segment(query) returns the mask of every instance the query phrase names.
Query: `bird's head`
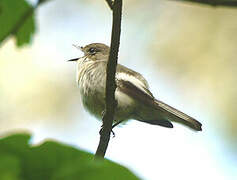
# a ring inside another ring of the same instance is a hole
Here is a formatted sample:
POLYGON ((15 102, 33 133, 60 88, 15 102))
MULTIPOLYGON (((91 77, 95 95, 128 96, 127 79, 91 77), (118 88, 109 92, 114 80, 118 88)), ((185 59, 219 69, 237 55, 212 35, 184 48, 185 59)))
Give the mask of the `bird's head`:
MULTIPOLYGON (((81 50, 84 54, 84 56, 82 58, 88 58, 91 60, 95 61, 100 60, 108 60, 110 48, 106 45, 101 43, 94 43, 90 44, 85 46, 86 47, 78 46, 74 46, 81 50)), ((76 61, 80 59, 82 59, 80 58, 77 58, 69 60, 70 61, 76 61)))

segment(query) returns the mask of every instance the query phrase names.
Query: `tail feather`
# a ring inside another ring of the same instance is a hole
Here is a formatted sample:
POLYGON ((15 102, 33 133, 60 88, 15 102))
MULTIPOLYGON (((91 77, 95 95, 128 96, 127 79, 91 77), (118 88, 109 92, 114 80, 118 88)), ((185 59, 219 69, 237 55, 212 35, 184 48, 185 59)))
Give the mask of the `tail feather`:
POLYGON ((202 131, 202 124, 193 118, 182 112, 168 105, 161 101, 157 100, 155 102, 157 108, 163 112, 164 116, 168 118, 168 120, 175 121, 185 125, 193 129, 198 131, 202 131))
POLYGON ((154 120, 141 120, 139 121, 154 125, 158 125, 169 128, 173 128, 173 124, 169 121, 164 119, 156 119, 154 120))

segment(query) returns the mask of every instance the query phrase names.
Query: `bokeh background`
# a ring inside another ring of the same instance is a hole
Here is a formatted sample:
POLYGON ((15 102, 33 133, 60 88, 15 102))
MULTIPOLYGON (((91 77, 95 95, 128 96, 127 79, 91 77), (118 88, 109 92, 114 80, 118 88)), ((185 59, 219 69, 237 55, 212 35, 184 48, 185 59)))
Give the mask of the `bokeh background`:
MULTIPOLYGON (((201 121, 203 125, 203 131, 198 133, 177 124, 173 130, 132 121, 121 127, 115 128, 116 137, 111 139, 106 157, 126 166, 143 179, 147 180, 168 179, 200 179, 233 180, 237 178, 237 59, 237 20, 237 9, 220 7, 216 8, 202 5, 172 1, 163 1, 149 0, 145 1, 125 0, 123 8, 122 30, 119 63, 142 73, 150 84, 151 91, 159 99, 177 108, 201 121)), ((111 12, 104 0, 97 1, 89 0, 53 0, 39 7, 36 13, 37 31, 31 44, 19 49, 15 44, 15 40, 11 37, 0 46, 0 130, 1 136, 11 132, 28 131, 33 133, 32 143, 37 144, 49 138, 58 140, 93 153, 97 148, 101 123, 83 109, 76 81, 76 67, 74 63, 67 62, 68 59, 83 56, 72 44, 83 45, 94 42, 110 44, 111 22, 111 12)), ((34 4, 34 0, 29 1, 34 4)))

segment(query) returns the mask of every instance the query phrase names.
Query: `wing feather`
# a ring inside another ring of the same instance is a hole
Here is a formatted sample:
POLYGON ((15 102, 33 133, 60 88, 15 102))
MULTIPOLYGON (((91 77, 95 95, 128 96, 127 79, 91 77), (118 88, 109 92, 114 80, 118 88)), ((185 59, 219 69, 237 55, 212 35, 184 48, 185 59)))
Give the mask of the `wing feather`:
POLYGON ((146 90, 142 90, 128 80, 126 81, 122 79, 117 79, 117 85, 119 89, 120 90, 143 104, 151 107, 156 109, 161 112, 166 119, 167 120, 176 121, 198 131, 202 130, 201 125, 202 127, 202 124, 193 118, 182 112, 168 105, 161 101, 157 100, 153 97, 151 92, 147 89, 146 90))

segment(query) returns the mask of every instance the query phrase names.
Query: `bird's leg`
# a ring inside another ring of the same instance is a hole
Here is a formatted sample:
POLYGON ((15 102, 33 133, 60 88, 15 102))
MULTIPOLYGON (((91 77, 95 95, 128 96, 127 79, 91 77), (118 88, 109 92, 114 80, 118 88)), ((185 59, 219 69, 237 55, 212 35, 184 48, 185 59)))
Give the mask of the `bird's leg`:
MULTIPOLYGON (((120 121, 112 125, 112 127, 111 131, 113 135, 113 139, 115 136, 115 132, 114 134, 113 128, 122 122, 123 121, 120 121)), ((102 118, 102 121, 104 119, 105 111, 104 109, 101 114, 102 118)), ((99 132, 100 136, 102 132, 104 127, 103 128, 103 123, 99 132)), ((118 103, 116 99, 115 102, 115 111, 118 105, 118 103)))
POLYGON ((115 132, 114 134, 113 128, 120 124, 122 121, 119 121, 115 123, 112 125, 112 130, 111 131, 113 135, 113 139, 115 136, 115 132))
POLYGON ((101 135, 103 130, 104 130, 103 123, 104 125, 104 120, 103 122, 105 114, 105 110, 104 110, 101 112, 102 122, 103 120, 100 131, 99 132, 100 136, 101 135))
MULTIPOLYGON (((104 128, 102 123, 101 128, 99 132, 100 136, 101 135, 104 128)), ((104 109, 101 114, 102 118, 102 121, 104 119, 105 111, 104 109)), ((113 125, 111 131, 113 135, 114 138, 115 136, 115 134, 113 130, 112 131, 113 127, 113 125)))
POLYGON ((111 131, 113 135, 113 139, 115 136, 115 134, 113 130, 111 130, 111 131))
MULTIPOLYGON (((101 128, 99 132, 100 136, 101 135, 103 130, 104 130, 103 124, 102 123, 101 128)), ((115 134, 113 130, 111 128, 111 131, 113 135, 114 138, 115 136, 115 134)))
POLYGON ((123 121, 119 121, 117 122, 112 125, 112 129, 121 123, 123 121))
POLYGON ((102 121, 103 119, 105 114, 105 110, 104 109, 101 113, 102 121))

